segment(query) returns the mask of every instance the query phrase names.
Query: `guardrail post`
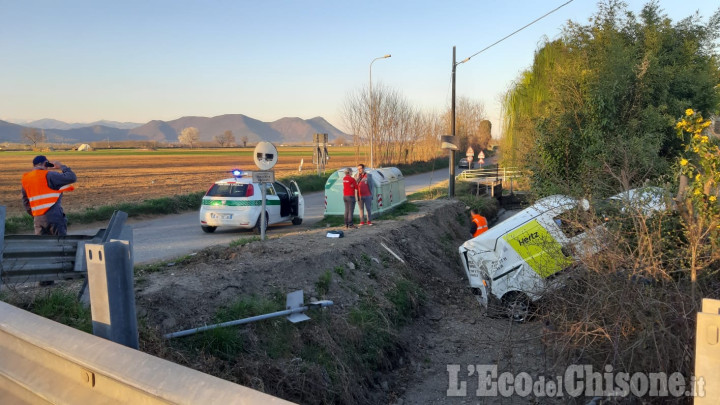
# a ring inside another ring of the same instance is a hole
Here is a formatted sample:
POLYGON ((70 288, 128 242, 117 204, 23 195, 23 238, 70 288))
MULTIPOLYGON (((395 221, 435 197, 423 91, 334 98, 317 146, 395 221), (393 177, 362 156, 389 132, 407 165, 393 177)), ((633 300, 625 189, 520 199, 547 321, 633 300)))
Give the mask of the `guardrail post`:
POLYGON ((3 281, 1 276, 3 272, 3 260, 2 260, 4 248, 4 234, 5 230, 6 210, 6 206, 0 206, 0 285, 2 287, 3 281))
POLYGON ((695 373, 690 390, 695 396, 694 405, 707 404, 717 404, 720 397, 720 375, 717 371, 720 366, 720 300, 709 299, 705 298, 702 302, 702 310, 697 315, 695 361, 695 373))
POLYGON ((88 282, 90 297, 93 330, 92 334, 135 349, 139 349, 139 344, 133 284, 133 259, 129 243, 125 241, 112 241, 99 244, 86 244, 85 248, 88 271, 88 282))
MULTIPOLYGON (((129 241, 130 245, 130 254, 132 257, 133 253, 132 247, 133 245, 133 237, 132 230, 124 225, 128 217, 128 214, 122 211, 115 210, 100 241, 102 243, 108 242, 114 239, 129 241)), ((78 300, 87 307, 90 303, 90 297, 88 291, 88 280, 86 279, 82 286, 78 295, 78 300)), ((86 266, 85 263, 81 263, 83 270, 86 266)), ((82 247, 78 244, 78 250, 82 247)), ((83 250, 83 260, 85 254, 83 250)))

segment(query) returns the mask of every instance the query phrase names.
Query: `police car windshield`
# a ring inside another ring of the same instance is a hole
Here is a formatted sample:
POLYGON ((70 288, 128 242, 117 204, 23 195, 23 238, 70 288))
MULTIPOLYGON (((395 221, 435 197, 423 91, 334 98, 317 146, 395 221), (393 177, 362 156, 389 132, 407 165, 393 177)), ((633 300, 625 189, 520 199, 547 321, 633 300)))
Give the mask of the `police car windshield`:
POLYGON ((247 192, 248 184, 215 184, 209 190, 206 195, 213 197, 245 197, 247 192))

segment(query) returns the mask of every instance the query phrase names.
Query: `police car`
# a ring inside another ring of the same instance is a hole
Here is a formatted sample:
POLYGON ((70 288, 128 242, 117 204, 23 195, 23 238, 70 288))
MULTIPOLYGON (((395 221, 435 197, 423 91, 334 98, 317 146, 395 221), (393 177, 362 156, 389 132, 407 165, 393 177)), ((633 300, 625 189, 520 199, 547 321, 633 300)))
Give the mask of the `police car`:
MULTIPOLYGON (((212 233, 220 226, 252 229, 259 234, 261 230, 262 191, 260 183, 253 183, 252 172, 243 172, 239 170, 233 170, 234 177, 216 181, 203 197, 199 215, 199 219, 202 230, 207 233, 212 233)), ((290 180, 287 185, 277 181, 270 183, 262 183, 266 189, 266 207, 265 214, 268 225, 286 222, 290 222, 294 225, 301 225, 304 214, 304 201, 296 181, 290 180)))

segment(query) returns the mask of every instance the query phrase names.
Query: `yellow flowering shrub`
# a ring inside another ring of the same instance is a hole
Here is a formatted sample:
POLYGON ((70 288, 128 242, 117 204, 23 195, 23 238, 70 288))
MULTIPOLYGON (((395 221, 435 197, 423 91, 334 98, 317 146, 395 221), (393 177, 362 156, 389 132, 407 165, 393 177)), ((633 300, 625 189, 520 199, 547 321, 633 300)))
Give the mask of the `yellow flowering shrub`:
POLYGON ((685 142, 685 155, 678 160, 680 170, 689 180, 687 197, 692 200, 692 207, 696 214, 705 216, 712 221, 720 214, 720 208, 717 201, 717 196, 720 191, 720 151, 717 140, 711 140, 708 135, 703 134, 710 125, 710 120, 703 119, 701 114, 696 112, 692 109, 687 109, 684 116, 675 125, 679 135, 685 142))

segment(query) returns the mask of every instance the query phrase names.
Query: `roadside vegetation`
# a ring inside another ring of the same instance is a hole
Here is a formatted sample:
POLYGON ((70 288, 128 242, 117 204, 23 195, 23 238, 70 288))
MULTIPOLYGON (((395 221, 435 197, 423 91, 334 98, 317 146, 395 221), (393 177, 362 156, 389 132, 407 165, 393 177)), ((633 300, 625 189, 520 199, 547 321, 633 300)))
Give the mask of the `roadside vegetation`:
POLYGON ((544 342, 549 346, 559 368, 569 364, 592 364, 597 371, 611 365, 613 372, 681 372, 686 378, 693 375, 695 320, 702 297, 720 298, 720 284, 717 277, 720 267, 720 212, 717 201, 720 193, 720 148, 707 118, 720 112, 720 70, 717 43, 720 33, 720 10, 704 22, 697 14, 675 23, 663 13, 658 2, 648 3, 638 15, 629 14, 622 2, 605 0, 589 24, 568 23, 561 37, 540 45, 531 68, 522 73, 504 99, 507 113, 502 151, 505 165, 519 166, 531 174, 530 189, 535 196, 562 194, 593 200, 642 186, 659 186, 668 192, 670 210, 650 217, 629 208, 610 217, 591 215, 576 219, 576 225, 589 230, 604 223, 605 240, 602 253, 579 259, 571 279, 563 289, 549 294, 536 313, 545 326, 544 342))

